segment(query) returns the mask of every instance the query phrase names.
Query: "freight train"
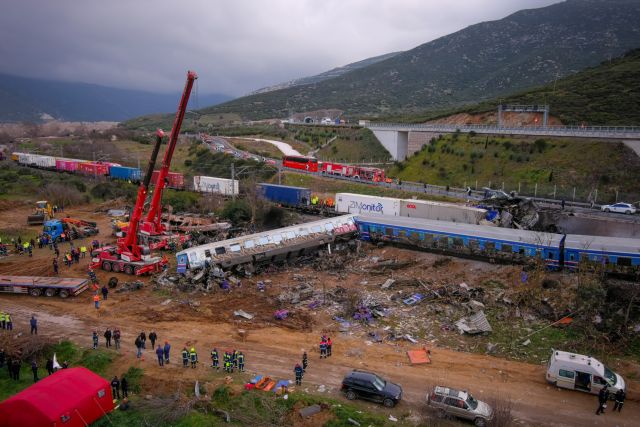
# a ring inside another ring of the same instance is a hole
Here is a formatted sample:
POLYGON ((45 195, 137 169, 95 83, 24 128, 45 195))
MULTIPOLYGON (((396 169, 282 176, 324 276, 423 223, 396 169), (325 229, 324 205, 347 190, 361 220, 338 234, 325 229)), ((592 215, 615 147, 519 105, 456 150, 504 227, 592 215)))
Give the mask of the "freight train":
POLYGON ((566 235, 456 223, 417 218, 363 215, 357 215, 355 219, 361 239, 373 243, 388 242, 414 248, 450 255, 475 258, 496 262, 520 264, 534 264, 541 260, 549 269, 573 271, 584 268, 638 278, 640 274, 640 239, 577 235, 566 235))

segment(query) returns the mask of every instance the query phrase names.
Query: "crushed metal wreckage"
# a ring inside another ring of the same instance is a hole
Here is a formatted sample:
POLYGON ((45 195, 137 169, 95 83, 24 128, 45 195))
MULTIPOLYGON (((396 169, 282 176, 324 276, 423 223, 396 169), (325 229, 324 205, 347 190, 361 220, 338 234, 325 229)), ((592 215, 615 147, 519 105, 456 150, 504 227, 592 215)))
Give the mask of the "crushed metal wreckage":
POLYGON ((478 202, 478 206, 488 210, 487 219, 482 222, 486 225, 495 225, 507 228, 530 229, 534 229, 540 220, 539 207, 534 201, 528 198, 517 196, 513 191, 510 195, 503 191, 484 188, 485 192, 484 199, 478 202))

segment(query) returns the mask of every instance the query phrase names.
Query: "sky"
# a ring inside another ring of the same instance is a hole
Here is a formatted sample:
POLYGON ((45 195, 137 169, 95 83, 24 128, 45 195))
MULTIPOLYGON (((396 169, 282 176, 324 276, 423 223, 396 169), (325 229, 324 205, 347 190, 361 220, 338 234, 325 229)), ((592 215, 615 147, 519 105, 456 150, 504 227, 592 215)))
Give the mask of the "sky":
POLYGON ((390 52, 406 50, 480 22, 501 19, 518 10, 543 7, 560 0, 227 0, 21 0, 4 2, 0 19, 0 73, 55 80, 90 83, 123 88, 167 93, 182 90, 188 68, 198 72, 198 91, 203 94, 220 93, 232 96, 240 96, 262 87, 317 74, 342 65, 390 52))

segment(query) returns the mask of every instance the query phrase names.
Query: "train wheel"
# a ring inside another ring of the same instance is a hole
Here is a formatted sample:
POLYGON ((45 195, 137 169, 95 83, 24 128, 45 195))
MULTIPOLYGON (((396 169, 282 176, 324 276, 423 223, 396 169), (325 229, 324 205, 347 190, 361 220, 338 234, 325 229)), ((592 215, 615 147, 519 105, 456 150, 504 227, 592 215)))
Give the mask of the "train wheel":
POLYGON ((34 288, 29 291, 29 293, 30 295, 36 297, 41 295, 41 289, 37 288, 34 288))
POLYGON ((59 295, 62 298, 67 298, 69 296, 69 292, 70 291, 62 289, 64 290, 60 290, 59 295))
POLYGON ((46 289, 45 290, 45 295, 48 297, 53 297, 55 295, 56 291, 56 290, 52 288, 48 288, 46 289))
POLYGON ((129 275, 132 275, 134 272, 134 268, 130 265, 126 265, 124 268, 124 272, 129 275))
POLYGON ((106 271, 110 271, 112 270, 112 266, 111 263, 105 261, 105 262, 102 263, 102 269, 106 271))

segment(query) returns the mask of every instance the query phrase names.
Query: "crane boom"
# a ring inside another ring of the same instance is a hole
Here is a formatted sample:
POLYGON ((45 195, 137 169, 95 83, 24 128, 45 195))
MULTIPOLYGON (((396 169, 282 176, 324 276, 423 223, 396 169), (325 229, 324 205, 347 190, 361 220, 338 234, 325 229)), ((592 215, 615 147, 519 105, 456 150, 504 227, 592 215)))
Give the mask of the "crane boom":
POLYGON ((187 71, 187 78, 181 100, 178 107, 169 139, 167 148, 164 155, 161 168, 159 172, 152 199, 145 221, 145 229, 148 227, 151 234, 158 234, 164 231, 164 227, 161 222, 161 202, 162 194, 166 184, 165 181, 168 174, 178 137, 186 111, 190 95, 194 82, 197 78, 196 72, 192 71, 187 71))

